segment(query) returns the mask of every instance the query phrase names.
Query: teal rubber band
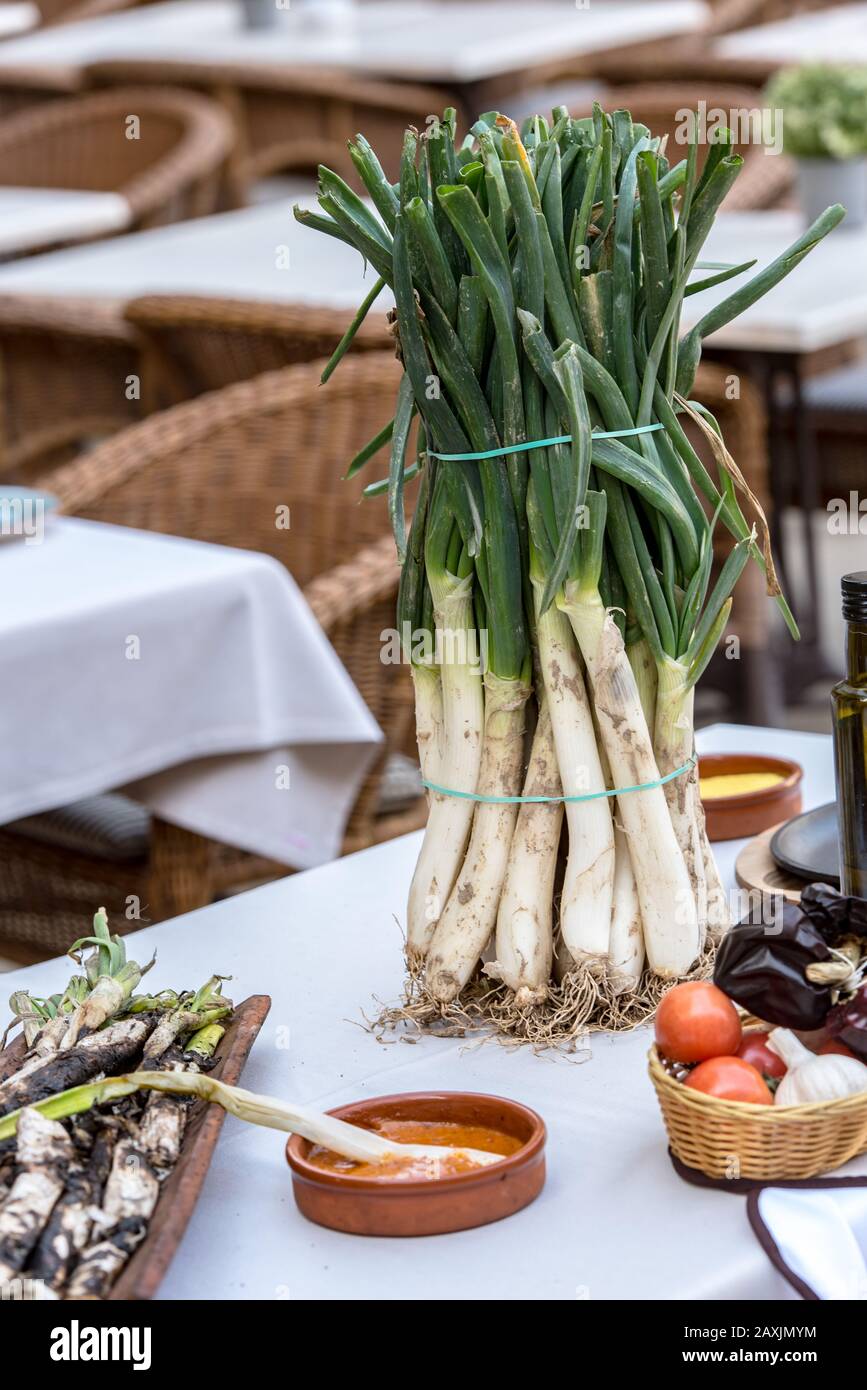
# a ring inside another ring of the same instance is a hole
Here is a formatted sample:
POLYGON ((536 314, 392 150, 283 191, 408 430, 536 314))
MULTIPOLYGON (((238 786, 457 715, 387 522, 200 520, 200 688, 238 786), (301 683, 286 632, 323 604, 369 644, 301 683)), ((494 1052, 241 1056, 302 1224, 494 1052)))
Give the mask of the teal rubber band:
POLYGON ((488 804, 532 804, 555 803, 577 803, 618 796, 640 791, 652 790, 660 787, 689 771, 696 765, 696 758, 692 757, 678 769, 660 778, 650 782, 617 789, 600 791, 578 796, 488 796, 449 789, 432 782, 422 779, 422 785, 426 788, 440 794, 461 799, 467 799, 488 804))
MULTIPOLYGON (((535 449, 572 442, 572 435, 563 435, 549 438, 501 447, 486 451, 451 454, 437 453, 431 450, 427 451, 429 457, 443 461, 461 461, 482 460, 531 451, 535 449)), ((649 425, 622 430, 610 431, 593 431, 591 437, 597 439, 629 437, 656 431, 665 428, 661 421, 649 425)))

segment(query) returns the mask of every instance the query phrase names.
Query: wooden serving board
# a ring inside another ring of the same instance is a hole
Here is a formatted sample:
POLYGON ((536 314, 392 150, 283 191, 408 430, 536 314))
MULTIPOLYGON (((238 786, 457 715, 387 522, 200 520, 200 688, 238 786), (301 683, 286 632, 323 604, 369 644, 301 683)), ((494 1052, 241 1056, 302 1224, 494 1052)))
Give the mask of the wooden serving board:
POLYGON ((735 868, 736 879, 740 887, 769 896, 782 895, 789 901, 798 903, 805 884, 803 880, 778 867, 771 854, 770 842, 780 825, 774 825, 755 837, 742 849, 737 858, 735 868))
MULTIPOLYGON (((153 1297, 179 1245, 194 1208, 226 1114, 220 1106, 197 1101, 190 1110, 178 1163, 162 1185, 159 1198, 149 1224, 148 1235, 121 1273, 108 1296, 110 1300, 146 1300, 153 1297)), ((254 995, 237 1005, 218 1049, 216 1063, 208 1074, 230 1085, 237 1083, 256 1037, 270 1009, 271 999, 266 995, 254 995)), ((15 1069, 24 1050, 24 1041, 21 1035, 0 1053, 0 1080, 15 1069)))

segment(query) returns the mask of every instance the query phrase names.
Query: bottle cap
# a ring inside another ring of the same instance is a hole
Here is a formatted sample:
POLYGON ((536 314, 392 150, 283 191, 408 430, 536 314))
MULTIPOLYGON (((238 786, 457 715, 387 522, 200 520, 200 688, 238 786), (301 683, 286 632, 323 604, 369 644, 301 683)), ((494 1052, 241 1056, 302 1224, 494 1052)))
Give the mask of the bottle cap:
POLYGON ((860 571, 843 576, 841 583, 843 616, 846 622, 867 623, 867 571, 860 571))

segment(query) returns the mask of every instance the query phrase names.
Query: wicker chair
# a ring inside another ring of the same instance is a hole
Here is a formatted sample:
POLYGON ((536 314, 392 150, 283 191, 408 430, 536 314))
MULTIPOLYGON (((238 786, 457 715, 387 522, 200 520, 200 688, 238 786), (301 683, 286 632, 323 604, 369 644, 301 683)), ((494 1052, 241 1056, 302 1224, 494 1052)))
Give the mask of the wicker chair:
POLYGON ((0 184, 120 193, 130 206, 129 222, 122 230, 142 229, 215 211, 222 174, 235 142, 234 126, 224 110, 200 96, 182 91, 135 88, 78 97, 18 112, 0 122, 0 184), (127 138, 127 121, 132 114, 140 119, 138 138, 127 138))
POLYGON ((42 27, 73 22, 79 22, 136 7, 140 0, 35 0, 40 13, 42 27))
POLYGON ((16 64, 15 66, 0 70, 0 119, 5 119, 23 111, 58 100, 68 99, 82 90, 83 74, 74 64, 53 66, 45 64, 16 64))
MULTIPOLYGON (((344 853, 419 827, 427 810, 418 783, 408 804, 389 813, 382 806, 382 791, 395 756, 410 746, 414 714, 411 683, 406 668, 381 662, 381 632, 393 626, 399 568, 381 504, 358 505, 363 481, 340 482, 347 460, 390 419, 400 369, 392 354, 365 354, 346 360, 326 391, 319 389, 322 361, 266 374, 151 417, 39 481, 58 495, 67 514, 264 551, 287 565, 387 738, 379 759, 365 781, 346 828, 344 853), (291 529, 277 529, 273 519, 278 505, 291 507, 291 529)), ((204 904, 233 887, 285 873, 287 869, 153 819, 144 852, 134 859, 109 858, 37 839, 30 827, 0 830, 0 937, 38 944, 49 950, 65 947, 72 923, 104 901, 123 930, 125 905, 131 896, 148 907, 146 918, 155 921, 204 904)))
POLYGON ((323 162, 357 185, 357 178, 347 150, 347 140, 361 129, 380 154, 391 177, 397 178, 403 129, 410 124, 423 128, 427 117, 444 109, 451 99, 441 90, 400 82, 393 83, 358 77, 345 71, 218 64, 118 60, 97 62, 86 67, 87 80, 96 85, 172 83, 204 92, 221 103, 236 123, 240 136, 232 169, 229 198, 243 204, 250 184, 275 173, 314 169, 323 162))
POLYGON ((130 424, 146 413, 150 403, 128 387, 130 379, 141 375, 140 355, 134 332, 113 304, 43 296, 0 296, 0 474, 5 482, 28 484, 51 467, 73 458, 83 447, 130 424))
MULTIPOLYGON (((323 307, 175 295, 148 295, 129 301, 124 312, 128 324, 137 334, 143 355, 142 373, 151 397, 166 405, 285 366, 329 356, 346 328, 346 312, 323 307)), ((392 341, 384 313, 370 313, 354 340, 352 352, 389 349, 392 341)))

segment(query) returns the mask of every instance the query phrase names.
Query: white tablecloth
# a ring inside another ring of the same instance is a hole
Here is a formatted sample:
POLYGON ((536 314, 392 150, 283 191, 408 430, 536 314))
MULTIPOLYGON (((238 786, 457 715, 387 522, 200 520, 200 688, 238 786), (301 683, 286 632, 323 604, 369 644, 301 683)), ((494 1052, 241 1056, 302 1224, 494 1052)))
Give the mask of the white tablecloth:
MULTIPOLYGON (((706 340, 709 346, 758 351, 808 353, 863 335, 867 330, 867 278, 860 269, 867 254, 867 229, 850 229, 844 220, 783 280, 755 304, 706 340)), ((755 258, 758 264, 742 275, 685 300, 681 321, 684 330, 780 255, 803 233, 806 224, 800 213, 792 211, 721 213, 716 219, 700 256, 703 262, 738 263, 755 258)), ((761 155, 771 165, 776 155, 761 155)), ((709 272, 696 271, 696 278, 704 278, 709 272)))
POLYGON ((0 3, 0 37, 5 38, 23 33, 39 24, 41 17, 38 6, 26 0, 9 0, 5 3, 0 3))
POLYGON ((0 255, 26 251, 32 248, 75 239, 109 234, 127 227, 131 220, 131 209, 127 199, 117 193, 62 189, 0 186, 0 255))
MULTIPOLYGON (((146 930, 127 942, 136 959, 159 948, 152 986, 196 986, 211 970, 234 975, 226 991, 237 1000, 261 991, 272 994, 274 1004, 242 1077, 244 1086, 328 1108, 364 1096, 425 1089, 470 1089, 511 1096, 539 1110, 549 1127, 548 1183, 535 1204, 508 1220, 464 1234, 403 1240, 369 1239, 337 1234, 307 1223, 295 1209, 281 1135, 228 1119, 190 1226, 160 1293, 170 1299, 706 1299, 781 1299, 795 1296, 766 1258, 749 1229, 743 1197, 686 1185, 674 1174, 645 1060, 651 1031, 591 1038, 592 1057, 585 1062, 426 1037, 412 1045, 379 1042, 357 1025, 383 1001, 398 997, 402 973, 400 928, 420 837, 415 834, 146 930)), ((804 765, 806 805, 818 804, 834 797, 830 739, 814 735, 720 726, 699 734, 700 750, 757 750, 794 756, 804 765)), ((3 976, 4 993, 25 986, 43 994, 59 987, 67 967, 51 962, 3 976)), ((718 860, 730 883, 739 842, 718 845, 718 860)))
POLYGON ((341 67, 399 78, 432 81, 476 81, 539 64, 698 29, 707 17, 707 6, 699 0, 595 0, 592 4, 534 3, 531 24, 525 4, 498 3, 495 23, 488 3, 371 3, 347 6, 331 25, 313 20, 316 8, 295 3, 282 9, 272 29, 244 29, 240 5, 222 0, 176 0, 64 26, 60 32, 14 40, 0 51, 0 69, 22 64, 79 67, 98 60, 133 59, 274 66, 279 65, 341 67))
MULTIPOLYGON (((175 293, 326 306, 347 310, 348 319, 377 278, 353 248, 295 222, 292 212, 293 199, 276 202, 119 237, 98 244, 56 252, 0 267, 0 293, 90 296, 122 303, 140 294, 175 293)), ((382 291, 374 310, 384 314, 394 301, 389 289, 382 291)), ((319 212, 315 197, 296 200, 319 212)))
POLYGON ((720 38, 714 45, 714 54, 721 58, 795 65, 808 62, 867 63, 867 4, 845 4, 831 8, 826 8, 738 31, 720 38))
POLYGON ((129 793, 172 822, 299 868, 323 862, 338 854, 345 820, 382 735, 285 568, 259 554, 78 520, 49 519, 41 545, 8 538, 0 546, 0 722, 7 763, 0 790, 0 824, 130 783, 129 793))

